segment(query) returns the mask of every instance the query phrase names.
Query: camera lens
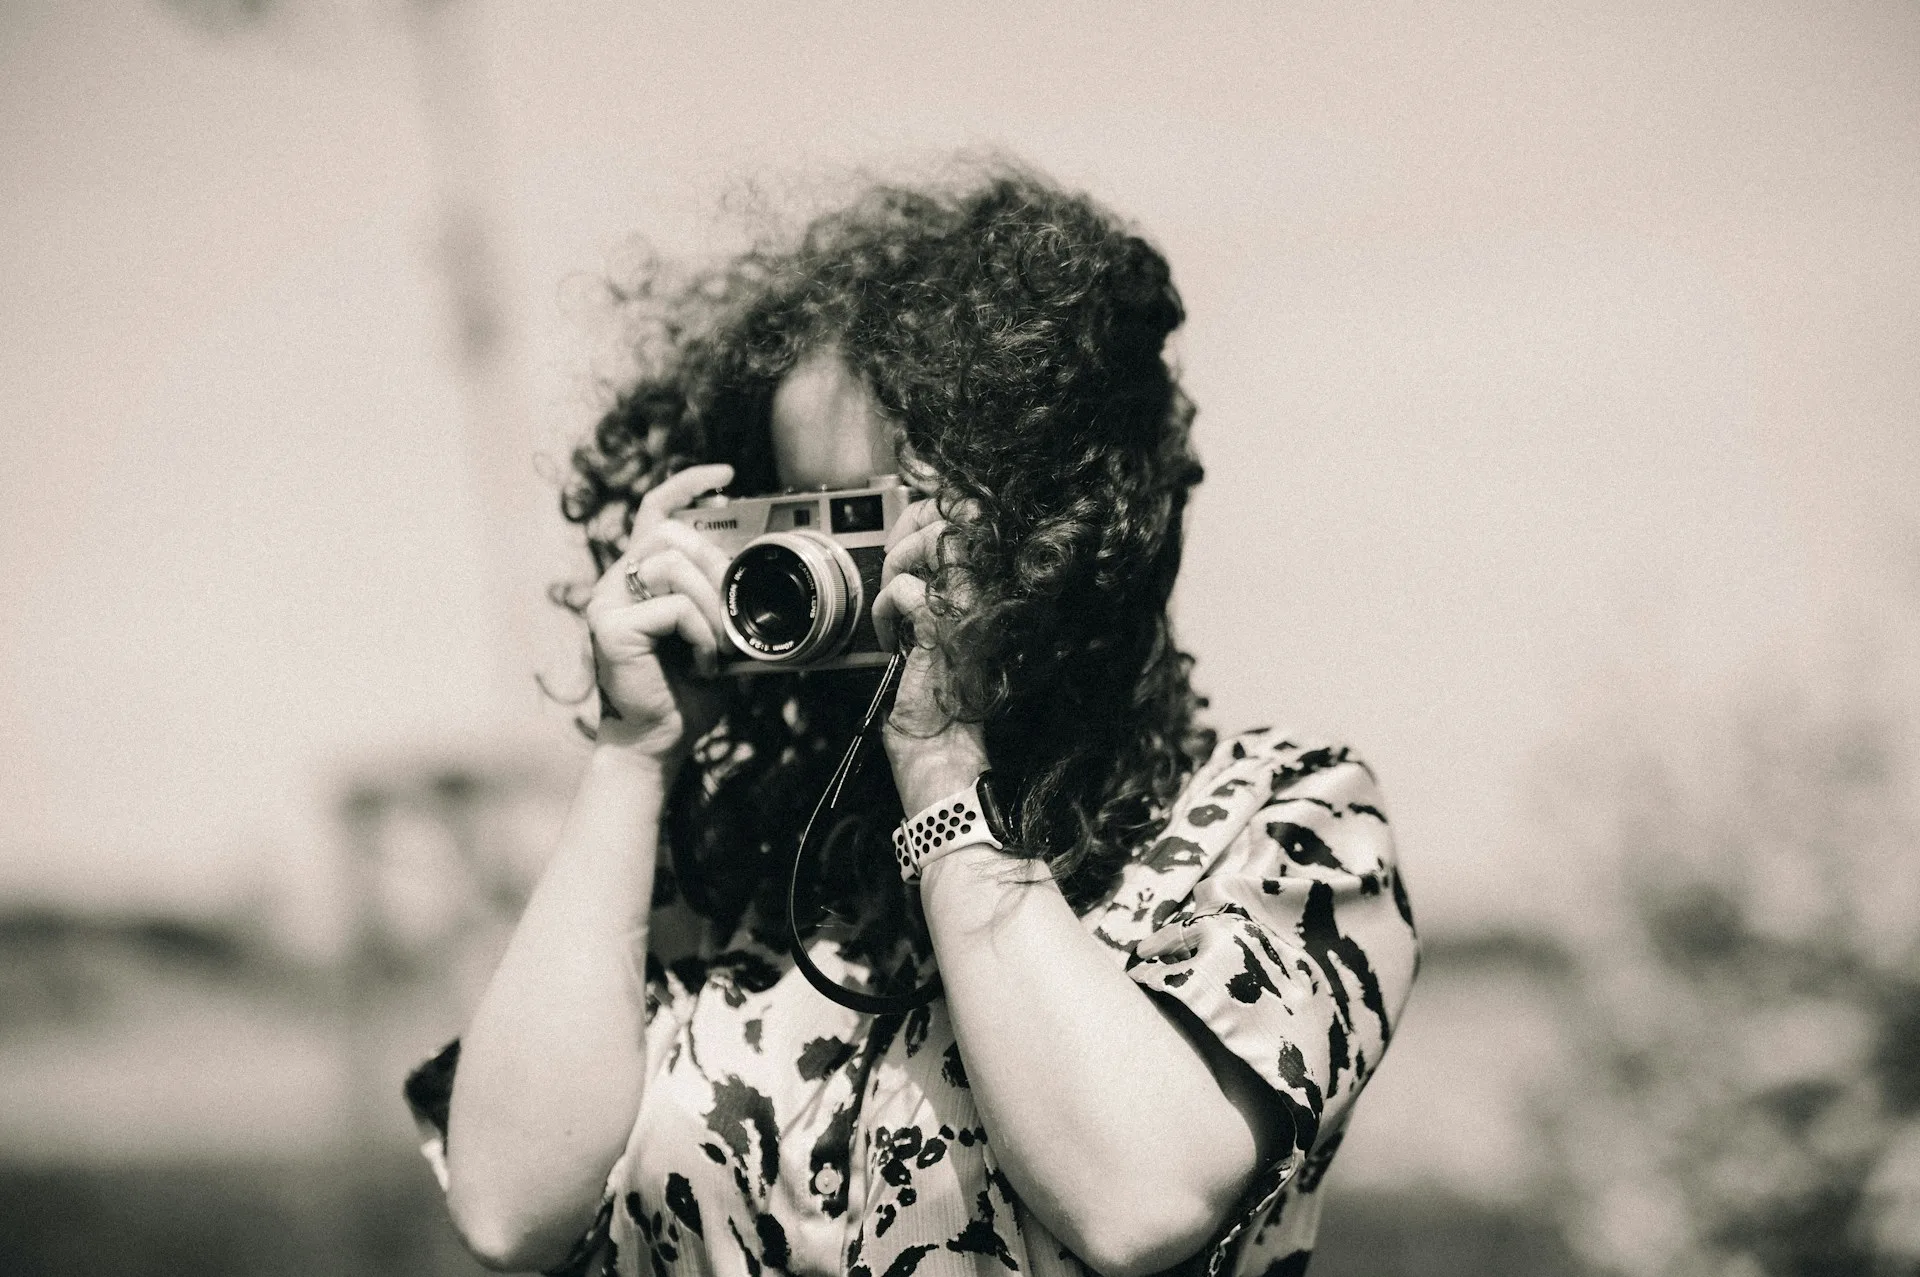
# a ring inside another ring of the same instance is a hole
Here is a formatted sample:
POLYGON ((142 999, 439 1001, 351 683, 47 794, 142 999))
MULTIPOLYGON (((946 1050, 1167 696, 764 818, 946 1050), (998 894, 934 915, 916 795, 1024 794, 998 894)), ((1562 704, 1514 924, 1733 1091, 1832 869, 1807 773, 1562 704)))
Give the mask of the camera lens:
POLYGON ((810 577, 799 557, 785 547, 761 544, 742 553, 731 571, 733 590, 729 597, 729 611, 741 630, 756 643, 771 651, 786 650, 805 639, 817 612, 817 594, 810 577))
POLYGON ((842 547, 816 533, 800 532, 771 533, 753 542, 732 561, 721 585, 728 634, 747 656, 763 661, 796 666, 832 656, 845 641, 859 608, 862 592, 857 572, 842 547))

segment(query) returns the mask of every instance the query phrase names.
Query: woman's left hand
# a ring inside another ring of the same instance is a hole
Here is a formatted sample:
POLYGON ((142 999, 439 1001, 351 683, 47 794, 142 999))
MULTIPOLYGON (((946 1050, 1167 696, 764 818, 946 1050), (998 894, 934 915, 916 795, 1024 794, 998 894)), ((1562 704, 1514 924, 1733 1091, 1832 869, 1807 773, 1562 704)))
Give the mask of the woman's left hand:
POLYGON ((904 809, 911 814, 970 784, 988 765, 981 724, 955 720, 948 712, 948 670, 942 641, 951 619, 938 616, 928 604, 928 583, 943 565, 941 544, 950 524, 934 498, 913 503, 891 530, 873 617, 883 649, 894 650, 902 621, 909 623, 914 641, 883 736, 904 809))

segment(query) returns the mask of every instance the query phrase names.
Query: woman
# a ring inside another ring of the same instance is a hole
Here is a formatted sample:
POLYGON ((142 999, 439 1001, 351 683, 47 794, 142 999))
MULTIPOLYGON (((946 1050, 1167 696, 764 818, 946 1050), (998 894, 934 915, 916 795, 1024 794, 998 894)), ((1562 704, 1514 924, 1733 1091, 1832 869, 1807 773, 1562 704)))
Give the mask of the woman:
POLYGON ((1196 698, 1167 623, 1186 496, 1201 474, 1187 443, 1191 410, 1161 352, 1184 313, 1162 257, 1090 203, 1021 173, 955 192, 882 189, 814 224, 790 252, 757 252, 678 289, 642 289, 641 374, 578 452, 564 508, 587 532, 601 575, 578 605, 591 629, 602 706, 593 753, 559 844, 463 1040, 410 1082, 416 1110, 436 1121, 451 1212, 470 1248, 493 1266, 629 1273, 1101 1273, 1302 1271, 1317 1223, 1315 1187, 1410 988, 1416 953, 1410 915, 1369 771, 1346 751, 1261 731, 1219 742, 1195 724, 1196 698), (911 651, 883 733, 886 762, 857 776, 801 910, 839 919, 805 948, 841 984, 900 991, 938 970, 943 996, 910 1014, 862 1015, 818 994, 795 968, 783 930, 786 858, 875 686, 871 671, 709 678, 728 656, 718 588, 728 556, 671 514, 706 493, 854 485, 895 471, 925 495, 891 529, 874 622, 911 651), (905 883, 890 846, 902 820, 967 797, 988 769, 1009 806, 996 839, 912 824, 907 846, 931 853, 905 883))

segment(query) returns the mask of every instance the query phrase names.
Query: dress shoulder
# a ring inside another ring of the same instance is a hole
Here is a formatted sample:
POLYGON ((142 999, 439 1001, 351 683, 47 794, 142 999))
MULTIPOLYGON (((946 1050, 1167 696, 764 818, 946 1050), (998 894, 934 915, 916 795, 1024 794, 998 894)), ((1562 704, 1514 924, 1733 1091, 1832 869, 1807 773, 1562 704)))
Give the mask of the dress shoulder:
POLYGON ((1137 851, 1104 901, 1089 912, 1088 923, 1106 943, 1126 953, 1189 904, 1200 882, 1260 866, 1275 877, 1289 873, 1288 862, 1304 873, 1317 860, 1323 868, 1349 868, 1382 875, 1393 863, 1392 840, 1373 771, 1351 747, 1275 729, 1257 729, 1222 738, 1173 803, 1159 835, 1137 851), (1279 818, 1291 813, 1306 816, 1315 807, 1339 827, 1321 821, 1346 853, 1343 859, 1330 846, 1322 855, 1298 832, 1262 843, 1247 832, 1256 825, 1299 823, 1279 818))

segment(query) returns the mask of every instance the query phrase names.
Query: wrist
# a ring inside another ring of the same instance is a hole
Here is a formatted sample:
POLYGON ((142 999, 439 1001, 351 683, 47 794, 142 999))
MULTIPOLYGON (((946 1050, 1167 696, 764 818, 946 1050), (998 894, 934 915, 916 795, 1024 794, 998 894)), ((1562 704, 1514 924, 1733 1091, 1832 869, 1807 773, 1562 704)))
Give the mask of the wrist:
POLYGON ((885 734, 885 743, 902 808, 910 816, 947 795, 968 786, 989 767, 983 732, 978 724, 954 723, 931 737, 914 737, 888 730, 885 734))
POLYGON ((597 769, 621 772, 639 779, 656 781, 660 792, 664 794, 670 787, 692 750, 677 742, 662 745, 656 734, 630 728, 623 723, 602 720, 591 754, 592 766, 597 769))
POLYGON ((957 848, 936 858, 922 867, 919 890, 922 906, 930 922, 937 919, 943 932, 956 922, 966 927, 988 925, 1001 914, 1009 894, 1054 881, 1046 862, 1018 857, 980 843, 957 848))

